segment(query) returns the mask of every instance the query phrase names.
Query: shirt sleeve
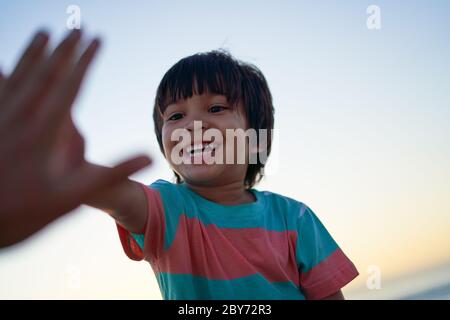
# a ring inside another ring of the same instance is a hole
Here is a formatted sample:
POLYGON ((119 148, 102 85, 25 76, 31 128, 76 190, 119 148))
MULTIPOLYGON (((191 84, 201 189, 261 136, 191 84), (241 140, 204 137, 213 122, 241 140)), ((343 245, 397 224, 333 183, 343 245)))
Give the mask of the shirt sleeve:
POLYGON ((138 261, 142 260, 153 261, 159 256, 163 249, 164 243, 164 236, 165 222, 164 209, 161 197, 159 191, 142 184, 141 186, 145 195, 147 207, 147 219, 143 234, 135 234, 129 231, 119 224, 116 223, 121 243, 126 254, 130 259, 138 261))
POLYGON ((300 210, 298 221, 298 237, 296 257, 300 275, 299 277, 300 287, 308 299, 321 299, 331 295, 338 291, 355 278, 359 274, 355 266, 339 247, 319 219, 309 207, 303 204, 300 210))

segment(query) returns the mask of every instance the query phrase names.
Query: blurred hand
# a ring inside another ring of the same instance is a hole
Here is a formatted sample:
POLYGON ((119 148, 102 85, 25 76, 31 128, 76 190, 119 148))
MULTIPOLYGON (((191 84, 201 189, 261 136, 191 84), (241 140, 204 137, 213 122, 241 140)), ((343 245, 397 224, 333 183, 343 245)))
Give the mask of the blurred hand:
POLYGON ((126 180, 129 175, 148 165, 151 160, 145 156, 136 157, 111 168, 101 168, 86 161, 84 155, 84 140, 75 126, 71 114, 71 108, 79 90, 85 74, 99 47, 99 40, 93 40, 77 59, 82 34, 79 30, 74 30, 59 44, 53 52, 47 53, 48 34, 40 32, 33 39, 10 76, 5 77, 0 73, 0 248, 19 242, 42 228, 55 219, 75 208, 95 194, 119 184, 126 180))

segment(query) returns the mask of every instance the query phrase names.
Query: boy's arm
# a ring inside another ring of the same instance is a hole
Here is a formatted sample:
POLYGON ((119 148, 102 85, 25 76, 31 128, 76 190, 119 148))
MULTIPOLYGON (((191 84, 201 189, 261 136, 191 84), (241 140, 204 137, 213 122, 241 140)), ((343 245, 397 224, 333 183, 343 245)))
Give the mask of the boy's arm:
MULTIPOLYGON (((88 205, 97 208, 107 213, 113 218, 122 226, 129 231, 135 233, 143 233, 144 231, 147 219, 147 200, 141 183, 128 179, 126 181, 94 195, 85 203, 88 205)), ((98 165, 90 164, 104 170, 107 168, 98 165)))

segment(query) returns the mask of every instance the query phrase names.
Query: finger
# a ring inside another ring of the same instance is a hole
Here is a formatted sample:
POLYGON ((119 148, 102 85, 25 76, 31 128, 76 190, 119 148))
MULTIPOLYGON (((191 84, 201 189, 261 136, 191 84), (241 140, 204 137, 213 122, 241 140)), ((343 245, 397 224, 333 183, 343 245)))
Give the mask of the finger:
POLYGON ((43 102, 55 89, 60 82, 64 75, 69 74, 69 66, 71 66, 76 47, 78 44, 81 37, 81 31, 75 29, 61 42, 44 64, 39 67, 30 77, 27 77, 26 82, 20 96, 14 101, 13 106, 16 110, 22 114, 34 116, 35 112, 38 111, 43 102))
POLYGON ((121 163, 113 168, 100 167, 96 166, 85 166, 72 175, 72 177, 65 186, 64 191, 72 201, 78 201, 82 202, 89 198, 94 194, 100 192, 106 188, 109 188, 127 180, 130 175, 138 171, 151 164, 151 159, 146 156, 139 156, 121 163))
POLYGON ((61 42, 53 52, 49 58, 43 70, 41 75, 47 87, 52 87, 62 74, 67 71, 70 64, 76 51, 76 48, 81 38, 81 30, 75 29, 69 33, 65 39, 61 42))
MULTIPOLYGON (((45 54, 46 45, 47 45, 49 37, 48 34, 40 30, 33 38, 33 39, 22 55, 13 71, 5 84, 4 90, 4 94, 8 95, 18 88, 23 81, 31 72, 42 60, 45 54)), ((5 100, 7 97, 0 93, 0 97, 2 95, 5 100)))
POLYGON ((45 110, 42 114, 43 119, 49 127, 53 127, 59 123, 69 112, 77 96, 87 71, 89 66, 94 58, 100 46, 100 39, 94 39, 82 55, 76 65, 71 75, 63 85, 62 89, 57 91, 50 99, 45 110))

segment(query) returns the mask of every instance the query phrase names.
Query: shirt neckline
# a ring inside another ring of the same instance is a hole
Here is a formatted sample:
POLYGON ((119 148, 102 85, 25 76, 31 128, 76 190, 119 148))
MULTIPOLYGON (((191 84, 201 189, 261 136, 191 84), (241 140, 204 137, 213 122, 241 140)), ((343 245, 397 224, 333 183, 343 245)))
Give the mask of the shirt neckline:
POLYGON ((185 183, 178 184, 182 187, 183 191, 184 190, 194 198, 196 202, 201 208, 205 209, 207 214, 214 216, 221 217, 234 220, 235 219, 251 218, 259 216, 265 207, 265 200, 261 193, 257 190, 253 188, 248 190, 255 196, 256 200, 253 202, 235 205, 222 205, 207 199, 197 193, 188 187, 185 183))

